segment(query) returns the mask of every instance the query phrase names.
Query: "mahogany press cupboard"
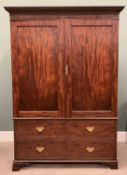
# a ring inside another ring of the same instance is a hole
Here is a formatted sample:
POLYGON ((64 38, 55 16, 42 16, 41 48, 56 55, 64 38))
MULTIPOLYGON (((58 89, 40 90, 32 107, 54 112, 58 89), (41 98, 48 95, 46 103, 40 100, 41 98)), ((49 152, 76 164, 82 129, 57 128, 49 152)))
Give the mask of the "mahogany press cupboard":
POLYGON ((13 171, 19 170, 21 167, 30 163, 101 163, 112 166, 110 168, 117 168, 117 149, 116 145, 117 117, 117 93, 118 53, 118 24, 119 12, 124 8, 120 6, 115 6, 111 7, 4 7, 10 13, 11 31, 12 65, 13 89, 13 108, 14 130, 14 156, 13 171))

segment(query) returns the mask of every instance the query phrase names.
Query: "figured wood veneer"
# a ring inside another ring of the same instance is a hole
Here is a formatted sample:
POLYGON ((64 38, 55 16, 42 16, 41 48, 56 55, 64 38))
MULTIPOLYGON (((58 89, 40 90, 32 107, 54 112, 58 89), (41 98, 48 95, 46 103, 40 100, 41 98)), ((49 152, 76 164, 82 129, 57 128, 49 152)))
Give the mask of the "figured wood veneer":
POLYGON ((110 139, 110 138, 115 140, 115 136, 116 134, 115 132, 117 127, 116 124, 117 124, 116 120, 98 120, 100 121, 94 120, 84 120, 80 119, 74 120, 75 119, 65 120, 57 120, 53 119, 47 120, 44 119, 40 120, 33 119, 29 120, 15 120, 14 123, 15 132, 16 140, 31 140, 49 139, 55 139, 60 138, 58 139, 77 140, 77 139, 80 140, 80 139, 85 140, 92 139, 96 140, 100 138, 101 139, 103 138, 110 139), (43 127, 43 128, 42 132, 38 132, 36 129, 36 127, 43 127), (90 133, 87 129, 87 127, 94 127, 94 130, 91 132, 90 133))
POLYGON ((13 171, 17 171, 23 166, 29 163, 101 163, 106 165, 110 165, 112 169, 118 168, 117 155, 116 133, 117 129, 117 108, 118 70, 118 26, 119 14, 123 6, 105 7, 98 7, 4 7, 10 13, 11 33, 12 65, 13 89, 13 108, 15 149, 14 154, 13 171))

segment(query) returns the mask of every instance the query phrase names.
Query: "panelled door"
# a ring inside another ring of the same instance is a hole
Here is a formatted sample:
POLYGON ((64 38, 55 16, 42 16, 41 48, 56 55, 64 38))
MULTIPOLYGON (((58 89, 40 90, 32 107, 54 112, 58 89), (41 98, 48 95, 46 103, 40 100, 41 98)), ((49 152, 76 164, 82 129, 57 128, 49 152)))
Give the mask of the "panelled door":
POLYGON ((118 37, 114 35, 113 20, 86 19, 76 18, 74 19, 66 19, 65 23, 66 49, 66 64, 68 68, 68 74, 66 77, 66 93, 67 91, 66 98, 66 111, 68 117, 87 117, 91 116, 98 117, 100 116, 105 117, 111 117, 115 116, 116 109, 114 109, 115 104, 116 94, 116 86, 117 88, 116 82, 117 72, 116 59, 117 59, 116 55, 113 55, 113 50, 116 49, 114 45, 113 37, 116 38, 118 37))
POLYGON ((60 21, 62 20, 48 19, 41 20, 13 22, 12 27, 12 37, 13 56, 12 54, 13 60, 13 68, 14 72, 13 80, 14 110, 14 117, 60 117, 64 116, 64 71, 63 45, 64 41, 63 26, 63 22, 60 21))
POLYGON ((74 19, 65 17, 58 19, 46 19, 38 21, 31 21, 13 22, 12 29, 13 65, 13 81, 14 115, 16 117, 83 117, 94 116, 111 117, 115 116, 117 105, 115 105, 116 101, 117 85, 117 67, 116 63, 117 55, 115 55, 113 50, 117 49, 117 46, 114 46, 114 42, 113 38, 117 38, 114 33, 113 20, 86 19, 80 18, 74 19))

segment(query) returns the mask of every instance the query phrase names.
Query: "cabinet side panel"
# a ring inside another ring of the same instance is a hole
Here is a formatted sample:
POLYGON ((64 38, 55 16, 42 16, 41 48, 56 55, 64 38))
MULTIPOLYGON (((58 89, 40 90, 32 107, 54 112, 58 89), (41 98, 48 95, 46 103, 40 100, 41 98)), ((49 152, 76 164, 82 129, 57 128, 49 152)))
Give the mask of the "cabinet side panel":
POLYGON ((17 56, 17 51, 16 47, 17 43, 17 37, 16 35, 17 31, 17 27, 16 23, 15 23, 11 21, 10 25, 11 31, 11 57, 12 73, 12 81, 13 97, 13 115, 14 117, 17 116, 18 110, 18 69, 16 60, 17 56))

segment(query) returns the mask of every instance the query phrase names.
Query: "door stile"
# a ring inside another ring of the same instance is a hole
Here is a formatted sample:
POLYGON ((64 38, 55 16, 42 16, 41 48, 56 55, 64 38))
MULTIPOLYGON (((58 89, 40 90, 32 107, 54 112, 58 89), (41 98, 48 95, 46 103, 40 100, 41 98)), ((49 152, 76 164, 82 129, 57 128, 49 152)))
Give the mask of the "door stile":
POLYGON ((65 105, 66 111, 65 109, 66 113, 66 116, 67 118, 71 117, 72 105, 72 101, 71 103, 72 97, 72 82, 71 78, 72 80, 71 71, 71 37, 70 22, 68 19, 64 19, 65 35, 65 59, 66 63, 65 63, 67 67, 68 71, 67 69, 67 74, 65 75, 66 85, 66 101, 65 105))

